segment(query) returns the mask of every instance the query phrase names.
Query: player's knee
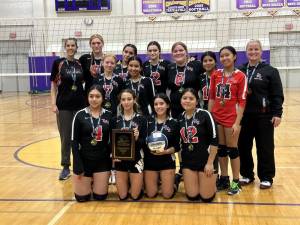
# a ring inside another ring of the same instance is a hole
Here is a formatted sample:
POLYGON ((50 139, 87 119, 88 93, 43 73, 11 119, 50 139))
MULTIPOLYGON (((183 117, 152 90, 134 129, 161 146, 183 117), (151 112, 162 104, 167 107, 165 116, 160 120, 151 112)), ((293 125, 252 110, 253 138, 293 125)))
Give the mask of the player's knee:
POLYGON ((102 201, 106 199, 108 195, 107 193, 102 195, 94 193, 93 194, 93 199, 98 201, 102 201))
POLYGON ((79 202, 85 202, 90 201, 91 197, 91 194, 85 195, 79 195, 75 193, 74 193, 76 201, 79 202))
POLYGON ((230 147, 226 148, 228 149, 228 154, 231 160, 232 159, 237 159, 235 158, 239 157, 239 151, 237 147, 230 147))
POLYGON ((141 199, 143 197, 144 193, 142 190, 139 194, 140 195, 131 195, 132 200, 137 201, 141 199))
POLYGON ((124 201, 128 199, 129 198, 129 194, 128 193, 125 195, 119 195, 119 200, 124 201))
POLYGON ((224 145, 219 145, 218 148, 218 157, 227 157, 228 155, 228 151, 226 146, 224 145))
POLYGON ((187 193, 186 195, 187 199, 190 201, 199 201, 200 199, 200 194, 199 194, 195 196, 189 196, 187 193))
POLYGON ((207 203, 209 203, 213 201, 215 197, 215 192, 212 197, 206 198, 205 198, 201 196, 200 197, 202 201, 202 202, 207 203))

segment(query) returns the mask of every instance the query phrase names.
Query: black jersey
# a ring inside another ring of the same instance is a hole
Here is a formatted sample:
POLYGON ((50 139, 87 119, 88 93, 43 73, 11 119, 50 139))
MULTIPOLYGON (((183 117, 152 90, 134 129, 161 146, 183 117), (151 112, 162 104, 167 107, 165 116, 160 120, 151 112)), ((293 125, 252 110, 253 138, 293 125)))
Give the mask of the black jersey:
POLYGON ((135 158, 134 162, 138 162, 140 159, 144 158, 145 140, 145 139, 147 132, 147 122, 146 118, 139 114, 135 114, 133 118, 130 120, 125 120, 122 116, 114 117, 112 120, 112 129, 127 129, 138 128, 139 134, 138 140, 135 143, 135 158))
MULTIPOLYGON (((179 141, 180 143, 179 126, 178 121, 172 118, 166 119, 168 120, 164 123, 157 124, 155 118, 153 117, 148 118, 147 135, 148 137, 152 132, 156 131, 160 131, 166 136, 168 141, 168 145, 166 148, 174 147, 175 148, 175 152, 178 152, 180 149, 179 141)), ((175 160, 175 154, 161 155, 155 155, 151 153, 149 148, 147 147, 145 151, 145 164, 149 162, 150 163, 154 163, 159 165, 166 164, 175 160)))
POLYGON ((279 73, 277 69, 265 63, 260 63, 256 66, 248 67, 248 62, 240 67, 240 70, 246 74, 248 82, 248 91, 246 105, 244 113, 264 113, 270 114, 273 116, 281 117, 283 111, 283 107, 282 107, 284 99, 282 85, 279 73))
POLYGON ((113 75, 111 79, 106 79, 103 73, 101 75, 94 79, 93 83, 96 84, 98 84, 104 89, 105 93, 105 99, 104 108, 106 108, 108 110, 112 111, 113 115, 116 115, 117 111, 118 100, 118 96, 120 92, 123 88, 124 87, 124 83, 122 79, 118 76, 114 74, 113 75))
POLYGON ((210 78, 207 74, 206 72, 200 75, 200 88, 201 104, 202 108, 206 110, 208 109, 209 92, 210 82, 210 78))
POLYGON ((151 65, 150 61, 146 61, 143 65, 143 74, 145 77, 149 77, 152 79, 156 93, 166 93, 168 79, 167 76, 167 67, 170 63, 171 62, 161 59, 160 59, 157 65, 151 65))
POLYGON ((121 78, 123 79, 123 81, 127 80, 128 76, 127 65, 125 68, 122 64, 122 61, 118 61, 115 69, 114 72, 116 74, 121 78))
POLYGON ((180 134, 181 139, 181 143, 182 153, 181 151, 182 162, 186 165, 200 164, 204 166, 207 162, 209 155, 209 147, 210 145, 214 146, 218 146, 218 142, 216 125, 211 114, 207 110, 197 109, 196 110, 192 118, 186 119, 185 113, 182 113, 179 118, 180 134))
POLYGON ((88 54, 85 54, 80 57, 79 60, 80 61, 82 65, 85 82, 85 91, 87 94, 89 90, 93 83, 93 81, 94 77, 90 74, 92 73, 90 72, 92 67, 96 67, 97 73, 99 76, 104 70, 102 64, 102 60, 100 59, 95 59, 92 53, 88 54))
POLYGON ((187 65, 182 67, 178 66, 174 63, 169 64, 168 69, 168 87, 171 91, 170 95, 171 105, 171 112, 173 117, 176 118, 183 112, 183 109, 180 103, 181 95, 182 92, 184 88, 192 88, 196 90, 196 92, 198 92, 200 88, 200 74, 204 72, 202 65, 199 61, 191 61, 186 64, 187 65))
POLYGON ((111 112, 107 110, 103 109, 101 114, 99 118, 95 118, 91 116, 88 106, 75 114, 72 125, 72 138, 71 136, 72 144, 72 151, 73 155, 74 165, 73 164, 75 174, 80 174, 83 172, 84 165, 82 165, 82 159, 93 160, 110 160, 111 149, 110 144, 110 123, 112 116, 111 112), (92 142, 94 138, 97 140, 96 144, 92 142))
POLYGON ((56 83, 58 87, 56 99, 56 105, 59 110, 66 110, 77 111, 85 106, 85 102, 83 86, 84 79, 82 69, 80 62, 76 59, 72 61, 70 61, 65 58, 62 58, 55 60, 53 64, 51 73, 50 80, 56 83))
POLYGON ((125 80, 124 88, 133 90, 136 93, 137 97, 137 101, 144 116, 145 115, 151 115, 153 110, 153 100, 155 93, 154 86, 152 81, 149 77, 145 77, 141 76, 138 82, 134 82, 130 79, 125 80))

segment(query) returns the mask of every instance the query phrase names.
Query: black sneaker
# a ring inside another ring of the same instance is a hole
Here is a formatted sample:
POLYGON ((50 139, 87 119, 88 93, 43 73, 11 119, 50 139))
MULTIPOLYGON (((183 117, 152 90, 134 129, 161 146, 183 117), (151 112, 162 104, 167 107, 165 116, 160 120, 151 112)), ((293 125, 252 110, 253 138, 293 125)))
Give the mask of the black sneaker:
POLYGON ((219 191, 223 190, 227 190, 229 188, 230 184, 229 176, 220 176, 217 182, 217 190, 219 191))
POLYGON ((62 168, 64 169, 60 172, 59 176, 59 180, 66 180, 71 176, 70 169, 68 168, 62 168))
POLYGON ((176 189, 178 192, 179 185, 181 181, 182 177, 182 174, 178 173, 176 173, 175 178, 175 183, 176 189))
POLYGON ((239 179, 239 181, 240 185, 245 186, 250 184, 254 182, 254 178, 243 177, 239 179))

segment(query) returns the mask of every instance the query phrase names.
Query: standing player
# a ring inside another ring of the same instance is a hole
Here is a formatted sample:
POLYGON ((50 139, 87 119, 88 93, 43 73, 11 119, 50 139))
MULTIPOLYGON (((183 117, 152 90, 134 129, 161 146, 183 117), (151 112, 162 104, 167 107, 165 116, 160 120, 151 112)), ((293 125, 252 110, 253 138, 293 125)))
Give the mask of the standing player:
POLYGON ((274 143, 274 129, 280 125, 283 107, 282 106, 284 99, 281 81, 278 70, 267 64, 263 63, 261 59, 262 53, 262 46, 259 40, 250 40, 246 47, 247 57, 249 61, 240 68, 247 75, 248 87, 247 103, 242 121, 242 127, 239 139, 239 144, 241 164, 241 169, 240 173, 244 177, 240 180, 242 185, 251 184, 254 180, 254 167, 252 155, 253 139, 255 138, 257 153, 257 171, 260 182, 260 188, 263 189, 271 188, 275 174, 274 143))
POLYGON ((160 58, 161 48, 160 44, 159 43, 155 41, 150 41, 147 47, 147 51, 149 59, 149 60, 144 63, 143 68, 144 75, 145 77, 149 77, 152 79, 156 93, 166 93, 167 85, 167 67, 170 62, 162 59, 160 58))
POLYGON ((159 135, 164 135, 167 141, 167 145, 163 151, 157 151, 153 152, 148 148, 146 148, 145 153, 145 170, 144 174, 145 178, 145 186, 148 197, 152 198, 158 195, 158 182, 160 177, 161 182, 161 186, 162 196, 167 199, 172 198, 175 194, 174 186, 175 172, 175 154, 173 153, 180 151, 179 140, 179 130, 177 121, 170 117, 170 101, 166 94, 162 93, 158 93, 154 98, 154 117, 149 118, 148 123, 147 136, 151 136, 156 137, 159 135))
POLYGON ((217 62, 215 53, 211 52, 212 51, 207 51, 206 53, 205 51, 201 57, 201 60, 203 67, 205 71, 204 73, 200 75, 200 97, 201 95, 200 105, 201 105, 203 109, 207 110, 208 108, 208 100, 209 94, 210 80, 211 74, 215 71, 217 62))
POLYGON ((114 70, 116 66, 116 59, 115 55, 111 54, 106 54, 103 58, 103 66, 104 72, 96 78, 94 78, 94 83, 99 84, 104 89, 105 93, 105 99, 104 108, 111 111, 115 117, 117 113, 118 96, 123 87, 123 81, 120 77, 113 73, 114 70))
POLYGON ((137 49, 135 45, 131 44, 127 44, 123 47, 122 56, 122 60, 118 62, 114 72, 116 74, 120 77, 125 81, 128 77, 128 70, 127 72, 128 66, 128 62, 129 58, 134 57, 132 56, 137 56, 137 49))
POLYGON ((77 44, 77 40, 74 38, 68 38, 65 42, 66 58, 62 58, 54 61, 52 68, 50 79, 51 81, 51 104, 52 110, 57 116, 57 124, 60 136, 61 144, 61 165, 64 167, 59 176, 59 180, 65 180, 70 176, 70 172, 69 168, 70 164, 71 144, 71 133, 72 123, 73 117, 76 111, 77 111, 85 106, 85 100, 83 86, 84 79, 83 74, 82 68, 80 62, 76 59, 74 57, 78 47, 77 44))
POLYGON ((222 47, 219 53, 220 55, 220 61, 225 68, 217 70, 212 74, 210 85, 209 105, 208 108, 212 113, 218 125, 219 147, 218 153, 221 172, 221 176, 218 182, 218 189, 220 190, 227 189, 229 185, 228 168, 228 155, 231 161, 233 180, 229 187, 228 194, 233 195, 240 192, 239 176, 240 168, 239 149, 238 151, 237 144, 241 127, 240 124, 246 102, 247 82, 245 74, 235 68, 236 55, 236 50, 230 46, 222 47))
POLYGON ((147 77, 143 77, 141 74, 142 70, 142 63, 141 58, 133 56, 135 57, 131 57, 128 61, 128 71, 129 75, 128 78, 125 83, 125 88, 133 90, 137 97, 137 101, 140 107, 143 114, 143 115, 147 116, 152 114, 153 104, 153 98, 155 94, 154 86, 152 81, 151 78, 147 77))
POLYGON ((185 111, 179 118, 181 142, 182 150, 181 155, 182 159, 183 171, 184 185, 187 198, 192 201, 201 200, 204 202, 210 202, 215 198, 216 188, 217 168, 218 168, 216 155, 218 143, 216 126, 212 117, 208 111, 197 108, 198 102, 198 96, 196 90, 187 87, 182 93, 181 104, 185 111))
POLYGON ((89 201, 93 193, 93 200, 106 200, 108 193, 108 183, 112 162, 110 156, 111 151, 110 146, 110 122, 112 115, 111 113, 103 108, 104 98, 105 94, 103 89, 98 85, 93 85, 88 92, 88 98, 89 106, 77 112, 74 118, 72 128, 72 142, 73 164, 73 182, 75 197, 78 202, 82 202, 89 201))
POLYGON ((147 132, 147 122, 145 118, 138 113, 138 105, 136 101, 136 96, 133 90, 127 89, 123 89, 120 94, 120 115, 112 120, 112 129, 118 129, 133 130, 135 139, 135 161, 125 161, 115 160, 116 176, 116 184, 118 193, 120 200, 125 200, 128 198, 129 188, 130 190, 130 195, 133 200, 139 200, 143 195, 142 186, 143 188, 143 177, 144 163, 143 158, 144 154, 143 150, 145 147, 145 139, 147 132))
POLYGON ((82 55, 79 59, 82 65, 85 82, 85 92, 87 93, 92 85, 93 83, 93 78, 94 78, 100 75, 103 71, 102 65, 103 55, 102 49, 104 45, 104 41, 102 36, 98 34, 94 34, 90 37, 89 42, 91 49, 92 47, 92 51, 91 53, 82 55))

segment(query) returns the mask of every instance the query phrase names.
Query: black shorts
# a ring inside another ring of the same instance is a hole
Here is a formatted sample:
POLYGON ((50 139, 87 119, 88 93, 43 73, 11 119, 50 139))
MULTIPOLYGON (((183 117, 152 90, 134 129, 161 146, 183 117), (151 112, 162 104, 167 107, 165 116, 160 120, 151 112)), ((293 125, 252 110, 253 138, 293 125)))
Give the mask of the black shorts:
POLYGON ((82 159, 84 171, 84 176, 88 177, 92 177, 94 173, 101 172, 106 172, 111 170, 112 166, 112 161, 109 157, 109 159, 96 160, 82 159))
POLYGON ((175 161, 167 160, 169 161, 157 161, 159 162, 155 161, 145 160, 144 170, 157 171, 172 169, 174 169, 176 168, 176 164, 175 161))
POLYGON ((118 171, 133 173, 143 173, 144 167, 144 163, 143 159, 141 159, 137 161, 124 161, 124 160, 120 162, 115 162, 115 170, 118 171))
MULTIPOLYGON (((204 172, 204 167, 205 169, 206 162, 204 163, 187 162, 183 162, 182 168, 185 169, 189 169, 193 171, 202 172, 204 172)), ((213 164, 214 166, 214 174, 217 174, 218 172, 218 161, 219 160, 215 159, 213 164)))

